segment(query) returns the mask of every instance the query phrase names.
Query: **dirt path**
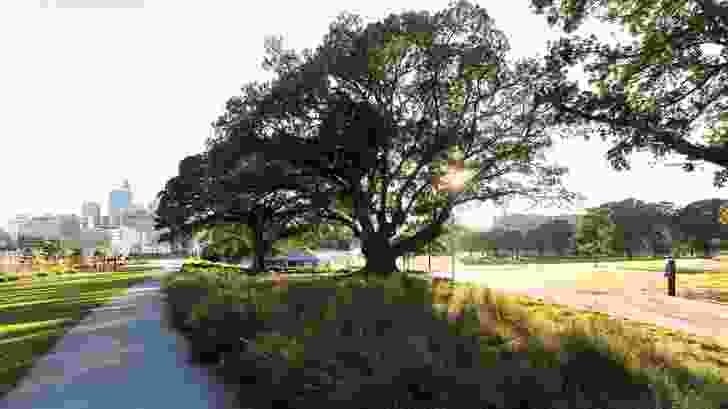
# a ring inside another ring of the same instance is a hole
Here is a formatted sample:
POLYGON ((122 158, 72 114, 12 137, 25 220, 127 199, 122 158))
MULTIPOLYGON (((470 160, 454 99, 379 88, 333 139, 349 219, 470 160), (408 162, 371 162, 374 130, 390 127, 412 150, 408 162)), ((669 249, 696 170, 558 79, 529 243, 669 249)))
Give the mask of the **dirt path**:
POLYGON ((595 272, 592 264, 579 265, 544 265, 513 269, 485 269, 479 272, 462 272, 455 276, 458 281, 471 281, 508 294, 529 296, 550 303, 560 304, 580 309, 598 311, 613 317, 648 323, 668 328, 682 330, 692 335, 714 337, 728 346, 728 305, 704 300, 689 299, 706 295, 707 290, 679 288, 676 297, 666 296, 663 273, 621 270, 613 265, 604 265, 595 272))

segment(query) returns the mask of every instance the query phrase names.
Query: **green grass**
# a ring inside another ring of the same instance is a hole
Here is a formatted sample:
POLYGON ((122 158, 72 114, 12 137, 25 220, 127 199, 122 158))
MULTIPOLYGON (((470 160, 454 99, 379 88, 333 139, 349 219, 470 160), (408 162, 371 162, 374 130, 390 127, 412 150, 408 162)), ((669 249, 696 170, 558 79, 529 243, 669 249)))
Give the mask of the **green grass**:
POLYGON ((43 278, 34 278, 28 281, 16 281, 0 282, 0 398, 18 384, 39 357, 47 353, 66 331, 76 324, 94 308, 104 304, 115 296, 123 294, 128 287, 161 273, 152 270, 139 268, 125 273, 85 273, 53 275, 43 278))

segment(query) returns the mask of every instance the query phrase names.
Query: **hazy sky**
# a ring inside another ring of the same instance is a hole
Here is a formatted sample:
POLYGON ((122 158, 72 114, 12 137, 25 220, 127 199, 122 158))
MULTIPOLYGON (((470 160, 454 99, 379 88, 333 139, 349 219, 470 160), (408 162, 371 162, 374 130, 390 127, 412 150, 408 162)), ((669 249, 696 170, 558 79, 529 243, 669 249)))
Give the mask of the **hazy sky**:
MULTIPOLYGON (((448 1, 429 0, 305 2, 212 0, 198 1, 146 0, 144 9, 56 9, 56 0, 48 0, 49 8, 41 9, 37 0, 4 0, 0 2, 0 36, 2 40, 0 72, 0 173, 4 184, 0 204, 0 225, 19 212, 79 212, 83 200, 99 201, 105 215, 109 190, 128 177, 137 201, 149 202, 169 178, 176 175, 178 162, 187 155, 199 153, 210 130, 209 124, 222 111, 225 101, 246 82, 271 78, 261 67, 264 35, 283 34, 285 48, 316 48, 333 19, 343 10, 358 13, 368 21, 407 9, 436 11, 447 7, 448 1)), ((686 174, 678 168, 648 167, 649 153, 631 155, 633 170, 624 174, 611 170, 604 156, 609 145, 599 140, 557 140, 548 158, 572 169, 565 185, 588 196, 585 207, 632 196, 647 201, 669 200, 681 204, 722 194, 711 185, 712 166, 706 164, 704 172, 686 174)), ((547 39, 558 37, 547 28, 544 17, 530 14, 526 0, 494 1, 477 2, 494 16, 497 26, 509 34, 514 55, 527 56, 543 51, 547 39)), ((464 212, 463 222, 486 227, 492 221, 493 209, 487 204, 479 210, 464 212)), ((542 211, 547 214, 562 212, 557 209, 542 211)))

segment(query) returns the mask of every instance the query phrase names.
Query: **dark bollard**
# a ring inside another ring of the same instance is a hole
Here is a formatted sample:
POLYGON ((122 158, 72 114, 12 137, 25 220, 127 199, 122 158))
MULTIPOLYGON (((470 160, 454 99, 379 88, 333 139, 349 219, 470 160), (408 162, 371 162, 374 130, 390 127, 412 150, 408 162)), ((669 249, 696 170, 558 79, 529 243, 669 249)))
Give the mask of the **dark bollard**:
POLYGON ((665 268, 665 276, 668 280, 668 296, 676 296, 676 265, 674 260, 671 256, 667 256, 667 262, 665 268))

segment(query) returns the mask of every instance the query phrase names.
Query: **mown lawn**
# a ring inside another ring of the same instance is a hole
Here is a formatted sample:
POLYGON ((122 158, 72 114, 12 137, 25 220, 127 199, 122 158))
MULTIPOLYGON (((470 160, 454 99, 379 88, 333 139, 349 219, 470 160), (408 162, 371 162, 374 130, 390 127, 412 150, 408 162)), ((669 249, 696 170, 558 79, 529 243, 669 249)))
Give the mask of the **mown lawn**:
POLYGON ((0 273, 0 344, 0 398, 17 385, 20 380, 29 370, 37 359, 47 353, 63 334, 86 316, 92 309, 108 302, 112 297, 123 294, 131 285, 141 282, 160 273, 149 268, 130 267, 128 272, 83 273, 67 274, 50 274, 44 277, 36 276, 31 279, 5 281, 9 277, 14 277, 9 273, 0 273))

